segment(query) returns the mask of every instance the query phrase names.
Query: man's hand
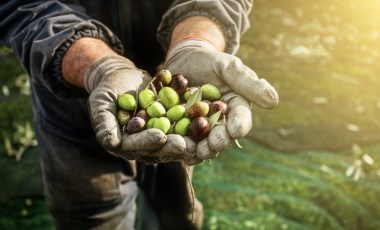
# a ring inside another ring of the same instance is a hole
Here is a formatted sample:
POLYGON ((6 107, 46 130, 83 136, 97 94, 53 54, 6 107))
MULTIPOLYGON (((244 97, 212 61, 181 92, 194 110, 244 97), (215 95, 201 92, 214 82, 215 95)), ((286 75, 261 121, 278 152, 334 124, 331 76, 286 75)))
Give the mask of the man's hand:
POLYGON ((116 119, 117 103, 116 103, 118 96, 124 93, 135 95, 150 83, 151 78, 145 71, 138 69, 126 58, 119 56, 105 57, 97 61, 88 71, 85 79, 85 86, 88 91, 91 92, 88 103, 91 120, 98 142, 107 150, 115 155, 126 159, 142 161, 146 163, 164 163, 170 161, 181 160, 191 157, 185 151, 186 142, 178 135, 170 135, 166 136, 163 132, 157 129, 148 129, 136 134, 129 135, 122 132, 116 119))
MULTIPOLYGON (((135 67, 131 61, 108 50, 101 41, 97 41, 89 40, 95 43, 98 50, 106 51, 107 56, 101 54, 97 55, 96 51, 91 52, 92 46, 82 49, 81 42, 73 45, 65 56, 64 61, 64 78, 71 83, 84 88, 90 93, 88 104, 91 121, 94 130, 98 141, 107 151, 114 155, 125 159, 142 161, 146 163, 161 163, 178 160, 182 160, 191 156, 185 152, 186 142, 177 135, 166 135, 161 131, 157 129, 151 129, 130 135, 123 133, 119 125, 116 117, 117 107, 117 98, 124 93, 129 93, 134 95, 148 85, 151 79, 148 73, 135 67), (84 66, 73 62, 77 57, 78 52, 86 57, 76 61, 84 63, 84 66), (73 66, 67 66, 68 63, 73 63, 73 66), (76 66, 82 68, 76 71, 76 66), (89 51, 88 57, 84 54, 89 51), (84 73, 83 68, 87 70, 84 73)), ((86 42, 85 47, 90 43, 86 42)))
MULTIPOLYGON (((185 22, 181 25, 177 26, 178 33, 173 32, 172 45, 168 53, 164 67, 174 73, 180 73, 187 77, 192 86, 200 86, 207 83, 212 84, 219 88, 223 96, 221 100, 225 101, 228 105, 229 110, 225 124, 215 126, 207 138, 199 142, 195 149, 196 157, 185 160, 189 164, 196 164, 206 159, 210 159, 215 157, 217 153, 227 148, 233 141, 246 135, 250 130, 252 126, 251 102, 263 108, 269 109, 275 107, 278 103, 278 95, 274 88, 264 79, 259 79, 255 72, 241 62, 241 60, 233 55, 222 52, 224 47, 222 42, 224 38, 218 39, 217 27, 211 22, 198 17, 190 20, 192 23, 185 22), (187 35, 186 23, 194 25, 200 21, 198 29, 187 35), (182 34, 183 39, 177 34, 181 34, 181 27, 185 34, 182 34), (208 32, 213 27, 211 34, 208 32)), ((219 33, 220 38, 223 33, 219 33)), ((188 148, 188 152, 193 153, 188 148)))

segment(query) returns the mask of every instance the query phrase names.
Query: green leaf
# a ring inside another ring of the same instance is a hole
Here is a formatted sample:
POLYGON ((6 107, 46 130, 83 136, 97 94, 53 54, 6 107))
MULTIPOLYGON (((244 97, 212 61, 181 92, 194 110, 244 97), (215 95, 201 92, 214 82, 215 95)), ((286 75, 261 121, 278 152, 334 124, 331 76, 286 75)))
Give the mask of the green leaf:
POLYGON ((208 116, 208 121, 210 126, 210 130, 216 125, 220 117, 222 111, 220 109, 219 111, 213 114, 209 117, 208 116))
POLYGON ((186 104, 185 103, 185 107, 186 111, 194 104, 200 101, 201 101, 202 97, 202 91, 201 89, 197 89, 190 97, 186 104))

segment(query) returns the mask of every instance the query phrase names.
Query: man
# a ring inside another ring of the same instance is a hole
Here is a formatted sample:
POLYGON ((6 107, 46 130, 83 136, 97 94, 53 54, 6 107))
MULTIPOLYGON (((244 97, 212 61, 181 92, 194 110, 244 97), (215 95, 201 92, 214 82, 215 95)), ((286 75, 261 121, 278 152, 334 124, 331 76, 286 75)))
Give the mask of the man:
POLYGON ((133 229, 136 211, 135 201, 138 189, 137 181, 147 201, 157 215, 142 220, 146 229, 200 229, 202 224, 202 206, 197 200, 193 205, 190 190, 186 177, 186 164, 191 165, 202 162, 196 156, 199 152, 211 159, 235 140, 246 135, 252 127, 250 103, 254 103, 264 108, 271 108, 278 104, 277 92, 263 79, 259 79, 256 74, 233 55, 238 50, 240 35, 249 28, 248 16, 253 3, 248 0, 206 0, 159 1, 155 0, 135 1, 102 1, 98 0, 66 1, 40 1, 14 0, 1 3, 0 12, 1 41, 12 49, 30 76, 33 96, 35 124, 40 150, 47 202, 57 229, 133 229), (133 93, 145 87, 162 62, 164 68, 174 73, 182 73, 188 78, 191 85, 197 86, 207 83, 214 84, 220 89, 230 108, 226 124, 216 126, 207 138, 195 144, 188 138, 177 135, 166 135, 157 129, 150 129, 134 135, 126 135, 120 131, 115 116, 116 107, 115 100, 121 93, 128 92, 133 93), (149 225, 156 216, 159 224, 149 225), (195 221, 191 220, 194 205, 195 221))

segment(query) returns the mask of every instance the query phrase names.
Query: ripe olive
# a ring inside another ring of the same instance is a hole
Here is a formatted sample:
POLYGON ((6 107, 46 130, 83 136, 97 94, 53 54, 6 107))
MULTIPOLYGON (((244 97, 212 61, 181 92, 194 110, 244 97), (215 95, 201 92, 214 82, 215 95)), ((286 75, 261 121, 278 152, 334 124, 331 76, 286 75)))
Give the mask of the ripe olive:
POLYGON ((140 117, 133 117, 128 123, 126 127, 126 131, 128 134, 132 134, 140 132, 144 130, 145 128, 145 120, 140 117))
POLYGON ((189 108, 189 109, 188 113, 190 118, 199 117, 206 117, 209 111, 209 106, 206 102, 200 101, 195 103, 189 108))
POLYGON ((209 131, 209 124, 207 118, 203 117, 197 117, 192 120, 188 130, 188 136, 195 141, 198 142, 203 139, 208 135, 209 131))

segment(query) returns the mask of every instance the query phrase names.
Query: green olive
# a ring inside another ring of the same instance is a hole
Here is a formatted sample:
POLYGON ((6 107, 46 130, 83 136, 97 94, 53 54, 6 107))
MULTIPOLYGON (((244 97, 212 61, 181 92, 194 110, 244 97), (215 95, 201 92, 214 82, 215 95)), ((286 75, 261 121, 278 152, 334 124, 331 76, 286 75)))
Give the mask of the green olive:
POLYGON ((176 105, 174 106, 168 110, 166 115, 169 119, 171 122, 175 122, 181 119, 184 115, 186 111, 186 110, 184 105, 176 105))
POLYGON ((211 84, 205 84, 201 86, 202 94, 202 99, 206 100, 213 101, 220 99, 221 95, 221 93, 217 87, 211 84))
POLYGON ((149 119, 146 125, 147 129, 152 128, 153 128, 154 124, 154 123, 159 119, 155 117, 150 119, 149 119))
POLYGON ((164 107, 161 103, 156 101, 157 102, 154 102, 147 108, 147 112, 148 114, 151 118, 156 117, 161 117, 166 115, 166 111, 164 107))
POLYGON ((149 89, 145 89, 141 91, 138 96, 139 104, 142 108, 147 108, 152 102, 156 100, 156 97, 153 91, 149 89))
POLYGON ((184 97, 185 101, 188 101, 190 97, 194 92, 198 90, 198 88, 196 87, 188 87, 185 91, 183 95, 183 99, 184 97))
POLYGON ((131 118, 132 117, 129 111, 123 110, 119 110, 117 113, 117 119, 120 126, 123 126, 127 124, 131 118))
POLYGON ((172 79, 172 75, 170 71, 165 69, 163 69, 159 71, 155 74, 154 78, 155 76, 155 81, 158 83, 162 83, 163 86, 164 84, 164 86, 169 84, 170 83, 172 79))
POLYGON ((174 106, 179 104, 180 100, 180 99, 176 91, 170 87, 163 87, 159 92, 158 96, 160 100, 160 101, 166 109, 169 109, 174 106))
POLYGON ((162 117, 158 118, 155 122, 154 121, 153 128, 161 129, 160 130, 166 134, 169 130, 171 126, 170 120, 166 117, 162 117))
POLYGON ((186 136, 188 132, 188 128, 189 128, 191 122, 189 118, 183 118, 179 120, 176 124, 174 129, 175 129, 174 131, 175 133, 180 135, 182 136, 186 136))
POLYGON ((124 93, 119 96, 117 100, 118 105, 123 109, 128 111, 132 111, 136 109, 137 105, 137 102, 134 96, 128 93, 124 93))

